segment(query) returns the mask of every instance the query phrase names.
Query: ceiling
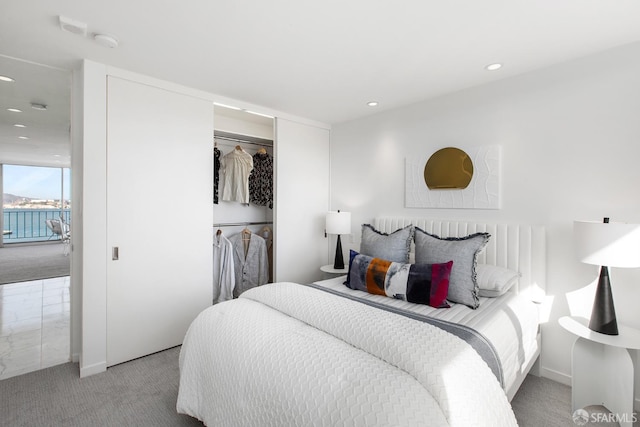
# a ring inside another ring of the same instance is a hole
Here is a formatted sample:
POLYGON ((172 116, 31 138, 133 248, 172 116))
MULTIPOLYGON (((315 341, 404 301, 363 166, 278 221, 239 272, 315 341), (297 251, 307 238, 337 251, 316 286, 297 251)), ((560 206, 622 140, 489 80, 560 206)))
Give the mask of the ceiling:
POLYGON ((0 81, 0 163, 28 165, 70 167, 70 75, 68 71, 51 68, 0 56, 0 75, 9 76, 15 79, 14 83, 0 81), (32 103, 46 106, 46 110, 32 108, 32 103), (16 108, 22 112, 9 112, 7 108, 16 108), (16 123, 25 127, 15 127, 16 123))
MULTIPOLYGON (((516 75, 640 40, 640 2, 636 0, 453 0, 449 1, 411 0, 392 2, 384 0, 262 1, 234 0, 188 0, 180 2, 150 0, 95 2, 83 0, 1 0, 0 5, 0 54, 52 67, 47 75, 60 80, 60 72, 54 69, 71 70, 85 58, 250 103, 331 124, 340 123, 516 75), (87 24, 87 37, 60 30, 59 15, 87 24), (120 41, 114 50, 95 43, 94 33, 110 34, 120 41), (484 66, 498 61, 504 65, 499 71, 487 71, 484 66), (377 108, 367 107, 367 101, 379 101, 377 108)), ((54 106, 64 95, 51 92, 47 96, 31 91, 28 96, 54 106)), ((45 86, 47 77, 41 76, 36 80, 45 86)))

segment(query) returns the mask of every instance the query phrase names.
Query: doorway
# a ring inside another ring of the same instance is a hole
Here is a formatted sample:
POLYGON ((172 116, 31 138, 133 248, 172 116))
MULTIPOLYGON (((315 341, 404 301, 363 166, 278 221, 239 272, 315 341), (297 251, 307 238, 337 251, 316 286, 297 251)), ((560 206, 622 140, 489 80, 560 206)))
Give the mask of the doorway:
POLYGON ((4 263, 0 268, 0 380, 69 361, 70 357, 70 322, 71 274, 69 253, 71 232, 70 214, 71 210, 71 154, 70 124, 71 74, 68 70, 62 70, 0 55, 0 97, 2 104, 0 111, 0 185, 3 195, 3 202, 0 206, 0 263, 4 263), (57 233, 53 222, 67 227, 65 232, 57 233), (53 260, 57 266, 49 264, 53 260))

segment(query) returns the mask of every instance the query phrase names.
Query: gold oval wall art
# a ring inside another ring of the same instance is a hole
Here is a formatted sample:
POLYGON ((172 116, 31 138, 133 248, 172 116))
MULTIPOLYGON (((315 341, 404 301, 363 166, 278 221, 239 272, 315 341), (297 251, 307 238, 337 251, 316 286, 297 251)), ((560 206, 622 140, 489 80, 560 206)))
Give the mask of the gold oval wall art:
POLYGON ((424 177, 427 187, 432 190, 445 189, 465 189, 469 184, 472 178, 474 169, 472 160, 466 152, 457 148, 452 147, 448 147, 436 151, 428 160, 424 169, 424 177))

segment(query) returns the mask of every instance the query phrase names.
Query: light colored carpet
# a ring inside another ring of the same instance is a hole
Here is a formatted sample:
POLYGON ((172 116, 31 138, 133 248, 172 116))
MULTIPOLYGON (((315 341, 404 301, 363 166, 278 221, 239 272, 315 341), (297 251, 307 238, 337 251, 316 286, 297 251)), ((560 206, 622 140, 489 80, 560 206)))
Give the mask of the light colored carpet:
MULTIPOLYGON (((190 417, 175 413, 179 379, 178 359, 180 347, 171 349, 109 368, 107 372, 82 379, 78 378, 78 368, 76 364, 69 363, 0 381, 0 426, 79 426, 202 426, 202 423, 190 417)), ((571 411, 571 391, 568 386, 543 378, 528 376, 511 404, 521 427, 575 427, 571 411)), ((594 423, 585 425, 603 427, 616 424, 594 423)))
POLYGON ((79 427, 92 426, 155 426, 159 427, 190 426, 203 426, 200 422, 188 416, 176 414, 176 404, 179 378, 178 363, 179 348, 174 348, 109 368, 106 372, 80 379, 77 365, 69 363, 0 381, 0 425, 16 427, 63 426, 79 427))
POLYGON ((48 278, 67 276, 70 274, 70 256, 65 256, 63 243, 59 241, 40 244, 21 245, 7 244, 0 249, 0 285, 11 283, 29 281, 48 278))
MULTIPOLYGON (((589 421, 585 424, 579 424, 573 421, 573 414, 571 410, 571 388, 567 386, 545 378, 529 375, 524 382, 511 403, 520 427, 574 427, 578 426, 595 427, 611 427, 620 425, 615 422, 607 422, 609 411, 602 406, 596 405, 584 408, 589 414, 589 421)), ((633 426, 639 425, 636 421, 633 426)))

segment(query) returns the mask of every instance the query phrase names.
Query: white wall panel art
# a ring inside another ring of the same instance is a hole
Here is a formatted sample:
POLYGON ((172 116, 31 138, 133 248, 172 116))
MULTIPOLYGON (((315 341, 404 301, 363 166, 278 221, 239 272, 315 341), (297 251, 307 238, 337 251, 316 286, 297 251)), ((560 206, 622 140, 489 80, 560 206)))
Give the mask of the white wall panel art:
POLYGON ((496 145, 462 148, 473 161, 473 176, 471 181, 465 189, 444 189, 430 190, 425 183, 424 172, 425 166, 430 157, 437 151, 429 152, 423 157, 405 158, 405 208, 454 208, 477 209, 501 209, 501 147, 496 145))

